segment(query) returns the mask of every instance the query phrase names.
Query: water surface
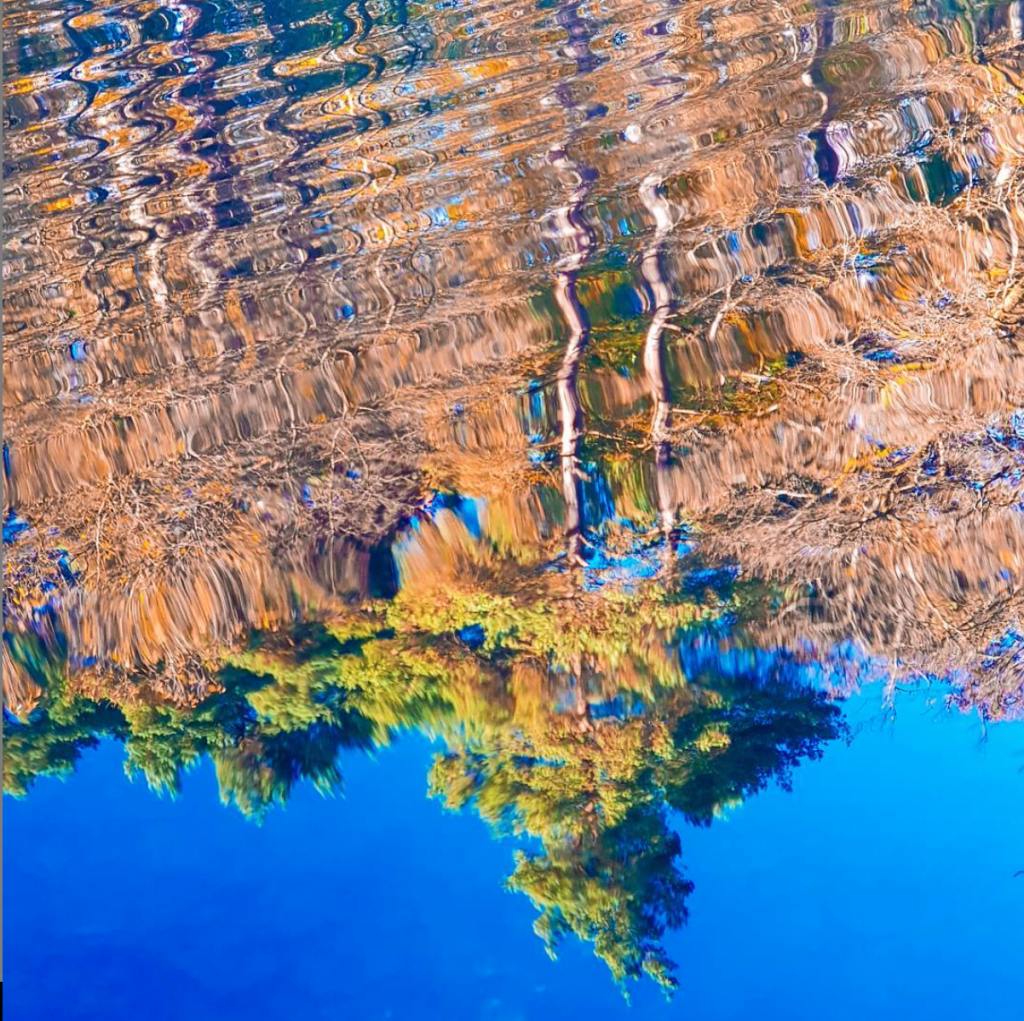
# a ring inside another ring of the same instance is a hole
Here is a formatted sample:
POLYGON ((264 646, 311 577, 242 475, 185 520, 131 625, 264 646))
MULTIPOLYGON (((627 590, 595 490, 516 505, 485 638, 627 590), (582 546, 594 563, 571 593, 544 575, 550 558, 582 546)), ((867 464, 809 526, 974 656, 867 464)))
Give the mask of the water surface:
POLYGON ((10 999, 23 1017, 550 1018, 584 1010, 598 1017, 1010 1017, 1021 919, 1024 500, 1023 252, 1024 8, 1015 2, 601 2, 14 2, 4 6, 4 767, 10 999))

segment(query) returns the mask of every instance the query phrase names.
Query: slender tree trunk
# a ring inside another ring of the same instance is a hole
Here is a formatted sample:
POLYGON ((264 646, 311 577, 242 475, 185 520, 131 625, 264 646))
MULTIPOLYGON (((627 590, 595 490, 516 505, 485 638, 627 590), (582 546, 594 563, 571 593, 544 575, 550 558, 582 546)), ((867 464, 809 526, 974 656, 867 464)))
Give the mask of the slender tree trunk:
POLYGON ((556 380, 561 428, 561 468, 563 492, 565 503, 565 530, 568 556, 571 562, 581 564, 585 562, 582 553, 582 472, 579 455, 583 416, 578 391, 578 374, 581 355, 589 338, 589 324, 587 315, 576 294, 575 271, 558 274, 556 297, 570 330, 561 365, 556 380))
MULTIPOLYGON (((579 449, 583 426, 582 410, 578 393, 578 375, 581 355, 589 339, 590 329, 589 319, 576 292, 576 277, 594 246, 594 238, 583 218, 583 210, 590 184, 595 176, 593 170, 575 163, 563 148, 551 152, 549 157, 554 167, 575 177, 572 193, 566 205, 555 212, 555 233, 570 242, 571 249, 559 262, 555 296, 569 329, 569 335, 556 382, 561 426, 561 474, 566 511, 565 528, 568 561, 582 566, 583 516, 582 472, 579 461, 579 449)), ((598 60, 588 49, 592 28, 579 14, 574 0, 569 0, 558 13, 556 21, 568 34, 570 40, 564 51, 576 61, 576 76, 592 71, 598 60)), ((556 87, 556 99, 570 114, 578 109, 569 83, 556 87)))
POLYGON ((668 320, 674 308, 673 295, 661 272, 660 259, 661 242, 673 226, 668 203, 660 193, 661 179, 653 176, 645 179, 640 188, 641 200, 655 221, 655 234, 652 242, 643 255, 641 271, 653 297, 654 312, 644 343, 643 363, 652 401, 651 434, 655 452, 655 469, 660 527, 667 537, 675 526, 676 510, 668 480, 668 471, 671 454, 668 425, 671 411, 671 397, 664 362, 664 334, 668 320))

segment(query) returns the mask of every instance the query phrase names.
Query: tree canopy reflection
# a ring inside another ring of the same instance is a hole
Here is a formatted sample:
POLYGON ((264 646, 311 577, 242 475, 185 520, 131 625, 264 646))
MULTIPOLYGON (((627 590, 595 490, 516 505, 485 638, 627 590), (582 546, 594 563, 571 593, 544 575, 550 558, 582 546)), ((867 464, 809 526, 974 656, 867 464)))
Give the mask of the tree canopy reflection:
POLYGON ((404 585, 392 599, 369 602, 329 620, 253 635, 246 649, 224 652, 211 674, 210 693, 190 706, 147 697, 144 686, 106 681, 102 697, 92 696, 42 641, 25 633, 9 638, 9 653, 45 692, 40 703, 24 720, 5 715, 4 790, 23 796, 38 776, 71 774, 82 752, 106 736, 125 743, 127 775, 144 779, 155 792, 176 795, 188 770, 206 756, 214 763, 222 799, 258 822, 304 781, 326 794, 341 791, 344 753, 382 747, 405 731, 417 730, 439 743, 428 781, 431 794, 453 809, 472 808, 499 836, 513 837, 519 848, 508 886, 529 896, 539 914, 534 928, 551 954, 569 934, 590 943, 619 983, 646 975, 669 991, 677 982, 662 937, 685 922, 692 883, 684 874, 673 812, 699 826, 773 782, 788 786, 793 767, 845 733, 839 707, 806 681, 786 652, 752 658, 746 667, 721 668, 706 654, 746 617, 772 604, 772 592, 708 570, 607 589, 582 585, 577 568, 533 574, 533 583, 510 589, 497 561, 433 586, 404 585))

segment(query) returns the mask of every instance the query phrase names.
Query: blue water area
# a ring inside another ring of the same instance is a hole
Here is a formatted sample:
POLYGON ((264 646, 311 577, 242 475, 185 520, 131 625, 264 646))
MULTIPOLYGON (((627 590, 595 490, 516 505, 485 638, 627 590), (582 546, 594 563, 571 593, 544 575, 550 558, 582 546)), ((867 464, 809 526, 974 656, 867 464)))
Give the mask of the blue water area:
POLYGON ((87 755, 68 783, 43 778, 24 801, 5 798, 6 839, 7 1006, 18 1019, 320 1018, 545 1021, 569 1017, 747 1019, 992 1019, 1017 1017, 1023 895, 1024 818, 1019 808, 1024 764, 1024 727, 1008 723, 983 730, 975 717, 947 714, 919 696, 900 701, 895 719, 883 719, 877 690, 845 703, 854 736, 796 770, 792 792, 771 788, 704 829, 682 825, 683 857, 694 885, 688 926, 669 939, 669 951, 680 964, 681 987, 670 1003, 649 983, 635 985, 628 1004, 588 946, 568 941, 553 962, 531 930, 535 912, 526 897, 503 890, 515 847, 495 838, 473 813, 450 813, 426 796, 425 774, 434 749, 421 736, 408 736, 372 759, 355 754, 345 760, 346 797, 325 800, 307 786, 259 827, 219 801, 212 766, 195 770, 177 801, 157 798, 142 784, 124 780, 121 747, 109 742, 87 755))

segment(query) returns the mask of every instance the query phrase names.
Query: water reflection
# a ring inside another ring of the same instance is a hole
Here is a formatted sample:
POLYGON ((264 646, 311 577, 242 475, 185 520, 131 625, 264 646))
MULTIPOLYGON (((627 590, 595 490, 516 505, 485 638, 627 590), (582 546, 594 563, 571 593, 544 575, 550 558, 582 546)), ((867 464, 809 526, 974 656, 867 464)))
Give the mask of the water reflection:
MULTIPOLYGON (((819 627, 884 655, 899 647, 925 670, 966 669, 1020 619, 1020 4, 773 6, 768 32, 759 4, 584 8, 394 4, 8 6, 5 91, 8 239, 4 309, 8 569, 4 589, 9 628, 25 628, 43 603, 53 604, 78 658, 154 670, 293 615, 295 602, 321 604, 367 590, 366 556, 439 489, 486 497, 497 487, 557 518, 549 485, 557 447, 566 556, 584 557, 583 489, 605 483, 615 516, 645 525, 652 507, 668 532, 684 519, 700 529, 709 551, 759 576, 820 591, 819 627)), ((508 521, 527 544, 551 522, 508 521)))
POLYGON ((687 890, 669 809, 704 823, 844 734, 834 699, 864 684, 941 683, 955 706, 992 718, 1019 716, 1024 692, 1024 518, 1022 5, 1018 2, 691 3, 339 2, 15 2, 4 7, 5 790, 24 795, 37 775, 72 772, 79 753, 106 734, 126 743, 128 770, 165 792, 203 755, 215 760, 223 797, 257 818, 304 780, 335 791, 344 749, 372 749, 413 727, 441 741, 431 789, 528 841, 510 881, 535 902, 548 946, 570 933, 591 942, 616 976, 674 982, 660 937, 684 919, 687 890))
MULTIPOLYGON (((683 924, 691 883, 683 874, 680 839, 670 823, 670 809, 701 826, 774 781, 787 786, 791 769, 846 732, 838 707, 818 685, 817 660, 782 650, 769 655, 719 647, 735 616, 765 594, 703 572, 688 577, 680 593, 648 588, 610 598, 601 588, 565 598, 565 575, 547 573, 552 585, 511 595, 494 589, 482 564, 476 583, 428 599, 403 589, 396 598, 328 624, 256 636, 247 651, 227 654, 210 679, 214 692, 190 707, 143 699, 133 687, 89 699, 50 666, 44 702, 23 721, 5 718, 5 790, 24 795, 39 775, 68 775, 82 752, 107 736, 125 742, 127 775, 143 777, 154 791, 177 793, 186 770, 208 755, 215 765, 222 798, 257 820, 305 780, 327 794, 342 789, 342 751, 375 748, 416 727, 442 744, 430 774, 430 792, 455 809, 469 805, 498 832, 523 839, 508 886, 529 896, 540 912, 535 928, 551 952, 570 933, 591 943, 619 982, 646 974, 669 990, 675 986, 674 968, 661 943, 666 930, 683 924)), ((14 652, 42 683, 42 661, 19 642, 14 652)))

